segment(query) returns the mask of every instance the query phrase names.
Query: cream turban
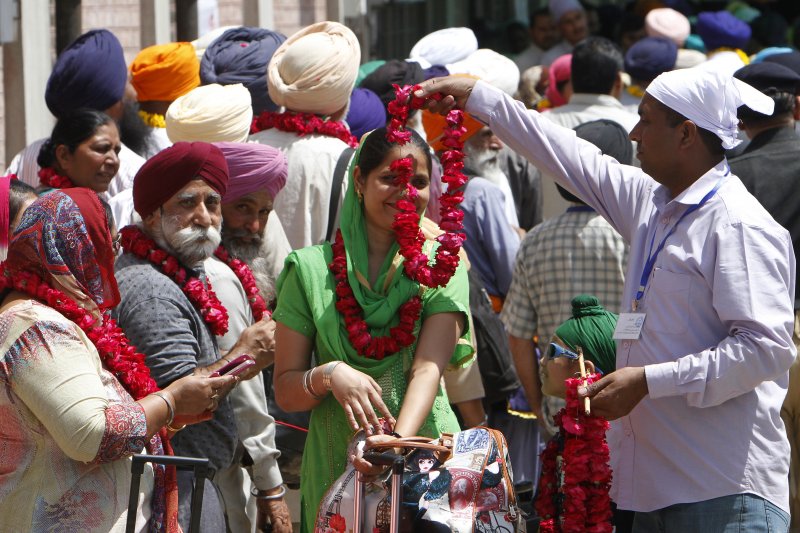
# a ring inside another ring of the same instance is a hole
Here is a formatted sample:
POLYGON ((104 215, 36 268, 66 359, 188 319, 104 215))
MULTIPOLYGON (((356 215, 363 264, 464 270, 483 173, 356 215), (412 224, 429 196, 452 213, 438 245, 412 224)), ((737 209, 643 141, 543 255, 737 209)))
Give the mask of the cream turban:
POLYGON ((248 138, 253 115, 250 92, 241 84, 227 85, 210 84, 198 87, 173 102, 169 107, 165 116, 167 135, 173 143, 181 141, 228 142, 245 142, 248 138))
POLYGON ((216 28, 201 36, 197 39, 191 42, 195 50, 198 61, 201 61, 206 49, 219 37, 229 29, 237 28, 239 26, 221 26, 223 27, 216 28))
POLYGON ((657 8, 648 12, 645 18, 645 29, 648 36, 653 37, 663 37, 673 41, 679 48, 683 46, 690 33, 690 23, 687 17, 681 13, 671 8, 657 8))
POLYGON ((434 65, 445 65, 458 62, 466 58, 479 49, 477 39, 472 29, 456 27, 438 30, 427 35, 418 41, 411 50, 408 61, 414 61, 419 63, 423 69, 429 68, 434 65))
POLYGON ((476 77, 513 96, 517 92, 520 76, 519 69, 512 60, 490 49, 479 49, 464 60, 445 66, 451 74, 468 74, 476 77))
POLYGON ((707 60, 707 56, 703 53, 699 51, 690 49, 685 49, 681 48, 678 51, 674 69, 682 69, 691 68, 702 64, 707 60))
POLYGON ((774 101, 768 96, 744 82, 718 71, 694 68, 666 72, 658 76, 647 88, 646 92, 663 104, 692 121, 699 127, 712 132, 720 138, 725 149, 733 148, 742 142, 738 137, 738 128, 737 107, 744 105, 762 114, 771 115, 774 108, 774 101))
POLYGON ((347 105, 357 77, 360 60, 360 47, 356 36, 344 25, 334 22, 320 22, 304 28, 287 39, 273 55, 268 68, 268 88, 271 99, 278 105, 293 111, 330 115, 342 109, 347 105))

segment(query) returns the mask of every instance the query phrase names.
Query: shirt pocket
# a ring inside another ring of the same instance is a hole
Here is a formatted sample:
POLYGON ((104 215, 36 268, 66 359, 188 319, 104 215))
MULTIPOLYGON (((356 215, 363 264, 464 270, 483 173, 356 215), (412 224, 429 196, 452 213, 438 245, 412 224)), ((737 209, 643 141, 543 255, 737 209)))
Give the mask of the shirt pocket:
POLYGON ((645 322, 645 328, 656 332, 674 334, 685 333, 688 329, 691 279, 689 275, 656 268, 650 281, 650 292, 647 297, 647 316, 645 322))

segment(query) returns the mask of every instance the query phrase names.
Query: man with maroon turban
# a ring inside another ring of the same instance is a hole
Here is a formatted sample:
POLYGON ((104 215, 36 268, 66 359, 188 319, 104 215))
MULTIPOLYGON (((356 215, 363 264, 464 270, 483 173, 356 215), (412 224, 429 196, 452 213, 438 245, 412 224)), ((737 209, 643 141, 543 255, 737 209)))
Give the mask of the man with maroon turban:
MULTIPOLYGON (((250 353, 258 363, 244 378, 252 377, 272 359, 272 346, 267 340, 267 324, 259 323, 246 329, 222 359, 213 336, 224 335, 228 328, 228 312, 216 297, 203 269, 203 263, 220 244, 221 200, 228 186, 228 167, 220 149, 208 143, 191 143, 179 142, 157 154, 145 163, 136 175, 133 184, 133 203, 142 220, 138 226, 129 226, 121 230, 124 253, 114 266, 122 300, 114 311, 117 320, 137 349, 146 355, 146 362, 156 383, 162 387, 186 375, 212 373, 240 354, 250 353)), ((215 393, 207 421, 193 426, 170 428, 174 433, 171 442, 177 456, 208 457, 211 474, 231 466, 238 439, 234 414, 228 398, 215 393)), ((201 531, 226 531, 225 518, 216 487, 207 479, 204 494, 201 531)), ((178 471, 179 523, 187 531, 190 514, 192 473, 185 471, 178 471)))

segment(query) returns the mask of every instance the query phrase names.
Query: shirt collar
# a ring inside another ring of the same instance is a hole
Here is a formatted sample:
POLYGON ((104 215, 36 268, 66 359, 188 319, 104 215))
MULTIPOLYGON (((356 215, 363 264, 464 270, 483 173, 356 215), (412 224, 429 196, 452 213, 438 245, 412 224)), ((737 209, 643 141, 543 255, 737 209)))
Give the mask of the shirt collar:
POLYGON ((730 173, 727 159, 723 158, 718 164, 710 169, 693 183, 674 198, 670 197, 669 189, 663 185, 659 185, 654 193, 654 203, 659 211, 671 203, 681 204, 687 206, 698 204, 703 198, 716 184, 720 179, 730 173))

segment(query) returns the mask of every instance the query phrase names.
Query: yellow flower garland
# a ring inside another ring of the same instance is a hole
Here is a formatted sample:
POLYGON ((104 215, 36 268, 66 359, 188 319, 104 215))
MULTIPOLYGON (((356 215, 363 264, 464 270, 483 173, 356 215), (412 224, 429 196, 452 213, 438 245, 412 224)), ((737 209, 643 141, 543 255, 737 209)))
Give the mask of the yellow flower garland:
POLYGON ((155 128, 165 128, 166 126, 165 119, 164 115, 159 114, 155 113, 149 113, 145 111, 140 110, 138 113, 146 125, 155 128))

